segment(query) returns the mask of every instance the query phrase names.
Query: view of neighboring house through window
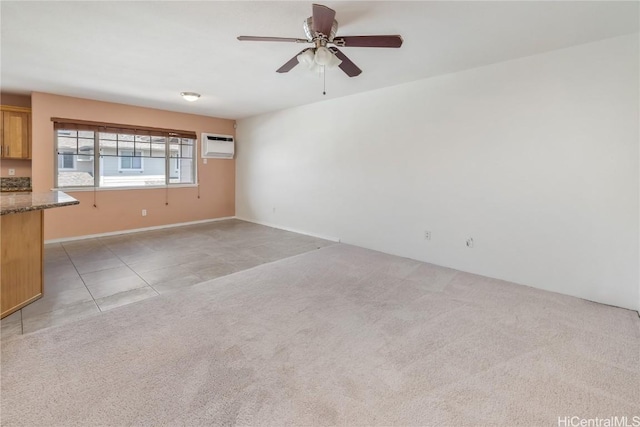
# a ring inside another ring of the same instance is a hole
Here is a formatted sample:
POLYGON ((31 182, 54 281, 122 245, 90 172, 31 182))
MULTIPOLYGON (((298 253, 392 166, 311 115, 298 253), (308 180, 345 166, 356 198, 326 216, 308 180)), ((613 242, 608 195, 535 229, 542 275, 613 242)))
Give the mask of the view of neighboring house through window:
POLYGON ((134 150, 120 150, 120 170, 137 170, 142 172, 143 167, 142 166, 142 157, 133 157, 134 150))
POLYGON ((58 163, 58 168, 64 170, 64 169, 69 170, 74 170, 75 168, 75 157, 77 157, 70 153, 65 153, 63 152, 60 156, 59 154, 58 163))
POLYGON ((98 141, 100 153, 99 187, 155 186, 167 184, 166 167, 166 141, 167 137, 161 136, 139 135, 115 133, 98 132, 98 141))
POLYGON ((104 126, 94 130, 84 130, 64 129, 64 123, 56 123, 56 145, 58 156, 56 175, 56 187, 61 188, 84 187, 132 187, 161 186, 173 184, 195 184, 195 134, 181 135, 168 132, 164 135, 157 131, 117 129, 104 126), (93 154, 97 153, 97 163, 93 154))
POLYGON ((94 186, 94 181, 93 177, 94 171, 94 131, 57 130, 57 148, 58 158, 57 162, 58 172, 57 177, 58 181, 58 185, 68 187, 77 187, 94 186))
POLYGON ((194 174, 195 140, 185 138, 171 137, 169 140, 170 144, 169 145, 170 161, 169 180, 170 183, 188 183, 191 178, 194 174))

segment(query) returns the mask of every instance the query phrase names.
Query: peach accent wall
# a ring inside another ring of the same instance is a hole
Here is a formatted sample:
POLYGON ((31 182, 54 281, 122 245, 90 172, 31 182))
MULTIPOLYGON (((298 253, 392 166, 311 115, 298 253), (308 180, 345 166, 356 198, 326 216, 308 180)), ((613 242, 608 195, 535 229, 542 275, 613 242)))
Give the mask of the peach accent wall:
MULTIPOLYGON (((9 176, 9 169, 15 169, 15 177, 31 177, 31 160, 2 160, 0 163, 0 176, 5 177, 9 176)), ((8 93, 0 93, 0 104, 5 105, 30 108, 31 106, 31 99, 29 95, 21 95, 8 93)))
POLYGON ((5 177, 9 177, 9 169, 15 169, 15 177, 31 177, 31 160, 26 160, 4 159, 0 161, 0 176, 5 177))
MULTIPOLYGON (((80 201, 81 205, 45 210, 45 239, 52 239, 86 235, 217 218, 235 215, 235 160, 208 159, 207 165, 198 157, 199 188, 194 187, 163 189, 123 190, 67 192, 80 201), (147 209, 147 217, 141 216, 141 209, 147 209)), ((56 117, 196 131, 199 138, 202 132, 208 132, 235 135, 234 121, 209 117, 41 93, 32 93, 32 119, 33 139, 32 178, 34 191, 48 191, 54 186, 54 133, 51 117, 56 117)))

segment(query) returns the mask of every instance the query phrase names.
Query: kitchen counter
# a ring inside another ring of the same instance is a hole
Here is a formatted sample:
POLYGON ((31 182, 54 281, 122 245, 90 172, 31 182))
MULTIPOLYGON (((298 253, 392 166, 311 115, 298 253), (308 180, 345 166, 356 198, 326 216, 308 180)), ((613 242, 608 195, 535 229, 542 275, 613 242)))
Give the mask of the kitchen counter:
POLYGON ((79 204, 79 201, 63 192, 59 191, 53 191, 44 193, 38 192, 34 193, 30 192, 22 192, 4 193, 0 194, 0 215, 4 215, 59 207, 79 204))
POLYGON ((17 188, 13 188, 10 190, 2 189, 0 192, 14 192, 12 193, 21 192, 30 192, 33 190, 29 187, 15 187, 17 188))
POLYGON ((0 194, 0 227, 2 231, 0 235, 0 277, 0 319, 43 297, 44 209, 80 204, 76 199, 60 191, 52 191, 44 193, 21 192, 0 194))
POLYGON ((31 186, 31 177, 0 177, 0 192, 28 192, 32 191, 31 186))

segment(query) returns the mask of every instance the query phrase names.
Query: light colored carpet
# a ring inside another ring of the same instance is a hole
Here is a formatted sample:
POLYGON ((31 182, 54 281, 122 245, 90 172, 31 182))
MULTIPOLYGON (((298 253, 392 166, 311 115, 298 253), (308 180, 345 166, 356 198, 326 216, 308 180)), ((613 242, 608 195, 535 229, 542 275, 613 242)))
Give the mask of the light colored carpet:
POLYGON ((558 425, 558 417, 575 416, 586 418, 640 415, 640 322, 637 313, 344 245, 334 245, 113 310, 102 315, 12 339, 2 344, 2 424, 7 425, 320 425, 558 425))

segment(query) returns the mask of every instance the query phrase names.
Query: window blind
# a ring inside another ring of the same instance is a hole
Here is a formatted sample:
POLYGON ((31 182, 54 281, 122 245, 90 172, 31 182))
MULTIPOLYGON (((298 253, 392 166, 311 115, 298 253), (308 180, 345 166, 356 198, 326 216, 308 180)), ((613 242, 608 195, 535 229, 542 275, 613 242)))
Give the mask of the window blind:
POLYGON ((54 130, 61 130, 92 131, 107 133, 158 136, 197 139, 196 133, 192 131, 139 126, 89 121, 70 119, 52 117, 51 119, 54 123, 54 130))

